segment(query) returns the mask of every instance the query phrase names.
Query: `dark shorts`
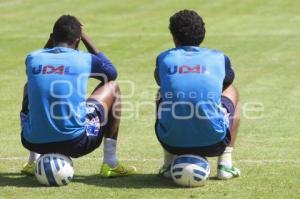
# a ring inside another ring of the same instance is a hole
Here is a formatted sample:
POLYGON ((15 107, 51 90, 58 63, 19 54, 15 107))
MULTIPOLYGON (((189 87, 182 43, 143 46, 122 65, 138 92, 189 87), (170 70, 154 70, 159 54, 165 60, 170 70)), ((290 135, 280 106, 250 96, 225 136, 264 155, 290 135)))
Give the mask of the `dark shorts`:
POLYGON ((83 156, 91 152, 100 146, 103 138, 103 126, 101 125, 104 121, 105 117, 105 112, 103 107, 100 103, 95 100, 88 100, 86 104, 87 113, 86 118, 86 129, 84 133, 75 139, 61 142, 55 142, 39 144, 30 143, 24 139, 23 134, 21 136, 23 146, 29 150, 40 154, 53 153, 58 153, 75 158, 83 156))
MULTIPOLYGON (((229 114, 227 115, 226 119, 229 124, 228 123, 229 128, 227 130, 225 138, 220 142, 209 146, 201 147, 178 147, 170 146, 164 143, 160 140, 158 135, 156 131, 156 135, 163 148, 170 153, 173 154, 179 155, 190 154, 198 155, 204 157, 213 157, 220 156, 224 151, 226 147, 230 145, 231 139, 231 133, 230 129, 232 128, 233 122, 233 118, 235 110, 235 107, 233 103, 228 97, 222 96, 222 106, 226 109, 229 114)), ((155 130, 157 129, 156 126, 158 123, 158 121, 156 121, 155 130)))

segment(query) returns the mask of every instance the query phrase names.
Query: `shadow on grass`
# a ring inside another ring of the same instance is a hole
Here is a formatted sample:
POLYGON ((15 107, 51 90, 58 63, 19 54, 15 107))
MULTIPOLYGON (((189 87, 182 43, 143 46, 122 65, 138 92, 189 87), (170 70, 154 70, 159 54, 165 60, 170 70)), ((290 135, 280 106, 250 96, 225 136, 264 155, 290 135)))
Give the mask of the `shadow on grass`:
POLYGON ((34 176, 28 176, 18 173, 0 173, 0 187, 6 186, 15 187, 28 187, 32 188, 36 187, 40 187, 39 183, 37 181, 34 176))
POLYGON ((209 180, 218 181, 223 181, 221 180, 216 176, 211 176, 213 177, 209 177, 209 180))
POLYGON ((173 189, 177 189, 181 187, 176 186, 172 180, 171 179, 167 179, 160 177, 156 174, 137 174, 131 176, 115 178, 103 178, 99 176, 101 175, 95 175, 87 176, 75 175, 73 182, 80 183, 102 187, 106 187, 127 188, 134 188, 138 189, 147 188, 155 188, 160 189, 160 188, 164 189, 166 188, 173 189))
MULTIPOLYGON (((84 184, 97 186, 102 187, 128 188, 142 189, 143 188, 156 188, 158 189, 163 188, 176 189, 180 188, 173 183, 171 179, 160 178, 157 174, 137 174, 132 176, 115 178, 103 178, 98 174, 96 175, 85 176, 79 175, 75 175, 72 181, 76 183, 80 183, 84 184)), ((34 176, 28 176, 18 173, 0 173, 0 187, 15 187, 40 188, 41 186, 37 181, 34 176)))

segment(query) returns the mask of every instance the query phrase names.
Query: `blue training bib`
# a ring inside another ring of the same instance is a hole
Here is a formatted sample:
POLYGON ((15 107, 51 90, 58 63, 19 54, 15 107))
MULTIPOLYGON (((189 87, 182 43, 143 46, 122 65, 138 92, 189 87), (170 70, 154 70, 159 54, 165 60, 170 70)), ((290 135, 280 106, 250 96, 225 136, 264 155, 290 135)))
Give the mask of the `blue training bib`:
POLYGON ((227 124, 226 125, 224 114, 221 109, 221 98, 224 76, 225 78, 225 67, 224 54, 219 51, 196 47, 187 46, 183 46, 166 51, 160 54, 157 59, 157 64, 160 82, 160 93, 162 101, 160 105, 156 130, 160 140, 169 146, 180 147, 200 147, 215 144, 223 140, 226 134, 227 124))
POLYGON ((86 116, 85 101, 87 90, 87 84, 91 71, 91 54, 78 51, 70 48, 57 47, 50 49, 42 49, 29 54, 26 60, 26 70, 28 81, 28 85, 29 113, 25 124, 23 124, 23 133, 24 137, 28 142, 35 143, 46 143, 70 140, 79 136, 85 132, 85 118, 86 116))

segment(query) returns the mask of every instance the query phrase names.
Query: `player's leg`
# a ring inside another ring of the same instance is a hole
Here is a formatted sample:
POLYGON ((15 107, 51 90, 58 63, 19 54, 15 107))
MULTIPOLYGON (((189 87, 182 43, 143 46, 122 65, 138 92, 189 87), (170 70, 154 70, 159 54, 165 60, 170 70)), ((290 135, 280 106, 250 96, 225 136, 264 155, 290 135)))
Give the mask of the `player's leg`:
POLYGON ((28 175, 34 175, 35 167, 35 161, 39 158, 40 154, 30 151, 29 152, 29 157, 27 163, 24 164, 22 170, 21 168, 21 173, 28 175))
MULTIPOLYGON (((21 173, 28 175, 34 175, 35 166, 35 162, 39 157, 41 155, 32 151, 29 151, 29 155, 27 163, 24 164, 22 170, 21 168, 21 173)), ((28 106, 26 106, 26 102, 23 101, 28 101, 28 97, 25 95, 25 91, 27 88, 27 84, 25 84, 24 89, 22 109, 20 115, 21 130, 22 128, 23 130, 23 126, 26 121, 27 123, 28 111, 28 106)))
POLYGON ((113 81, 107 83, 100 87, 97 87, 94 91, 90 97, 90 99, 95 99, 100 103, 101 103, 105 110, 106 114, 106 118, 104 132, 106 138, 117 140, 121 114, 121 96, 120 89, 117 83, 113 81))
POLYGON ((164 157, 164 162, 163 164, 159 170, 159 175, 164 177, 167 178, 171 178, 171 171, 170 173, 171 166, 174 156, 174 154, 169 153, 167 150, 163 149, 164 157))
MULTIPOLYGON (((175 155, 170 153, 165 149, 163 147, 163 164, 159 170, 159 175, 167 178, 171 178, 171 175, 170 170, 172 162, 174 156, 175 155)), ((161 99, 159 95, 159 89, 156 96, 156 118, 157 116, 158 110, 161 99)), ((156 124, 155 127, 156 129, 156 124)))
POLYGON ((126 167, 121 164, 117 161, 116 153, 116 149, 121 112, 121 105, 120 90, 118 85, 115 81, 111 81, 103 85, 99 85, 92 93, 88 100, 95 100, 103 106, 105 114, 105 123, 103 127, 104 137, 104 151, 103 164, 101 170, 101 175, 105 177, 123 176, 132 174, 136 172, 135 167, 126 167))
POLYGON ((116 154, 116 143, 118 135, 118 131, 120 120, 121 111, 120 96, 120 90, 116 82, 110 82, 100 87, 97 87, 89 98, 89 99, 93 99, 98 101, 103 107, 106 115, 105 118, 105 123, 103 128, 104 136, 104 162, 108 163, 110 166, 115 167, 117 163, 116 157, 115 152, 116 154))
POLYGON ((240 111, 239 98, 237 89, 232 85, 225 90, 222 94, 225 98, 226 99, 222 99, 222 102, 224 107, 231 118, 228 120, 230 121, 231 141, 230 145, 226 147, 224 152, 218 159, 218 177, 221 179, 230 179, 230 178, 239 176, 240 174, 239 170, 232 165, 232 154, 234 145, 236 141, 238 131, 239 121, 240 116, 239 115, 240 111))
POLYGON ((222 95, 227 97, 232 101, 235 108, 233 116, 233 121, 232 126, 230 130, 231 130, 231 140, 230 147, 234 147, 234 145, 236 141, 238 130, 239 123, 240 119, 240 110, 239 97, 237 89, 232 85, 231 84, 222 94, 222 95))

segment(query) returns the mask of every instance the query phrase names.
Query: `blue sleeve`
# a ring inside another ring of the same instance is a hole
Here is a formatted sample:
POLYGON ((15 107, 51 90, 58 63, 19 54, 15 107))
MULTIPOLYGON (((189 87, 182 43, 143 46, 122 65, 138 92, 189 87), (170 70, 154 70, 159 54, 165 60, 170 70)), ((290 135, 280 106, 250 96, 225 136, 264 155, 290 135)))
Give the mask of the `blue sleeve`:
POLYGON ((93 55, 92 53, 92 60, 91 73, 97 73, 93 75, 90 76, 97 79, 98 79, 102 81, 106 79, 103 79, 103 77, 95 75, 99 73, 106 76, 107 80, 108 81, 115 80, 117 77, 117 73, 116 69, 109 59, 102 53, 101 52, 96 55, 93 55))
POLYGON ((228 57, 225 55, 224 54, 225 60, 225 77, 223 83, 223 90, 224 90, 233 83, 235 76, 234 70, 232 69, 231 64, 229 57, 228 57))
POLYGON ((22 103, 21 112, 27 115, 29 111, 28 107, 29 103, 27 88, 27 81, 24 86, 23 93, 23 98, 22 103))
POLYGON ((32 58, 31 54, 28 54, 25 60, 25 69, 26 75, 28 74, 27 71, 28 73, 27 68, 27 67, 29 63, 32 58))

